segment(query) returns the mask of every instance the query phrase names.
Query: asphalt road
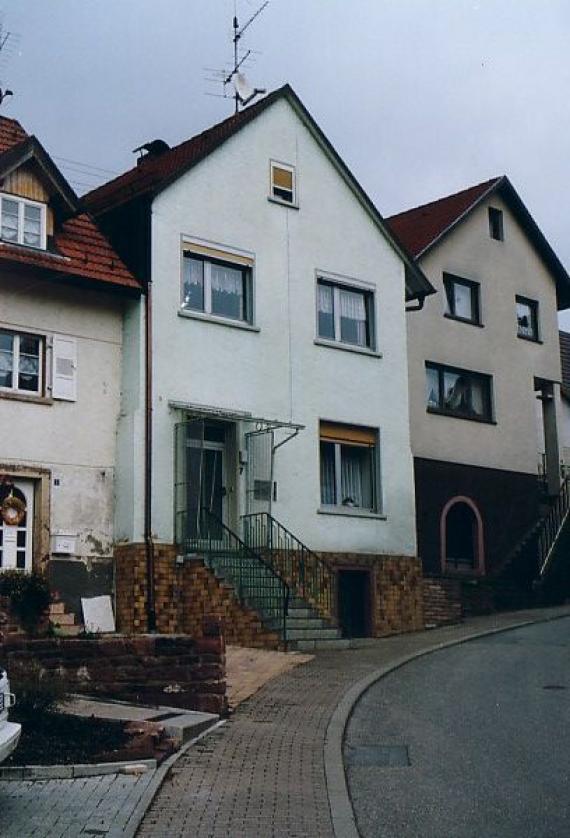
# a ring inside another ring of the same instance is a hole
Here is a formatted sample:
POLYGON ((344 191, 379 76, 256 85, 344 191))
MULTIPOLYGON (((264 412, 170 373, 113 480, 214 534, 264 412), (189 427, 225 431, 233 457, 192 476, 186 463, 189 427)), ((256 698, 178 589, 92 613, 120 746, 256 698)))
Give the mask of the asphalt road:
POLYGON ((344 752, 349 788, 360 832, 364 838, 568 838, 570 834, 570 617, 519 629, 433 653, 407 665, 378 682, 359 700, 348 726, 344 752))

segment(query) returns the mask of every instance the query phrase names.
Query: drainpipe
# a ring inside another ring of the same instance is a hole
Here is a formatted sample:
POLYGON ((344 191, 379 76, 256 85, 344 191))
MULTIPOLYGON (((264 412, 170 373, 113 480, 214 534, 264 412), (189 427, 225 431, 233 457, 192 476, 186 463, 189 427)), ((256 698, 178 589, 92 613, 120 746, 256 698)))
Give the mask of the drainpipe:
POLYGON ((144 534, 146 558, 147 586, 147 626, 149 632, 156 632, 154 554, 154 546, 152 536, 152 385, 152 281, 148 279, 145 298, 145 457, 144 480, 144 534))
POLYGON ((425 301, 425 295, 417 296, 417 303, 412 305, 406 306, 405 311, 410 312, 419 311, 423 309, 425 301))

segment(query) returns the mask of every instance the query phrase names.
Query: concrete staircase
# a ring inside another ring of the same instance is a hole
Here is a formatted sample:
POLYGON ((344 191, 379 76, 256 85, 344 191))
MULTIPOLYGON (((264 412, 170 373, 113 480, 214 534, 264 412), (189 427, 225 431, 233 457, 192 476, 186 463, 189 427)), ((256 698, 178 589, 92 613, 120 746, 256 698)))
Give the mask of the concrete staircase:
POLYGON ((350 640, 342 638, 340 630, 333 619, 324 619, 300 597, 294 597, 289 606, 287 621, 287 650, 309 651, 318 650, 337 650, 350 648, 350 640))

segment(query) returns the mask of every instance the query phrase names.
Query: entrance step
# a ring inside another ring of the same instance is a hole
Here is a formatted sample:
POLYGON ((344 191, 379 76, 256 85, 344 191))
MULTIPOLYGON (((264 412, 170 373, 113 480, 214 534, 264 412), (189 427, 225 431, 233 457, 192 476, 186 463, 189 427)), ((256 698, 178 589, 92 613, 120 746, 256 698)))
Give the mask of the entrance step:
POLYGON ((49 610, 49 621, 51 626, 58 636, 77 636, 84 630, 84 626, 76 623, 76 618, 74 613, 66 611, 65 603, 59 600, 55 600, 50 603, 49 610))
POLYGON ((291 640, 288 644, 288 650, 295 651, 331 651, 346 650, 352 648, 352 641, 347 638, 343 638, 339 637, 334 639, 291 640))

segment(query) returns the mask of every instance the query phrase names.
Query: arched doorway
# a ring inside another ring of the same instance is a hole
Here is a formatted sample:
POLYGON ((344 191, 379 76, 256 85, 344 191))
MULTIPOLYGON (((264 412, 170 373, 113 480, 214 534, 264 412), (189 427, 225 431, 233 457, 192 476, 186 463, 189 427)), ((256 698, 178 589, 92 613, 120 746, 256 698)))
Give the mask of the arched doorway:
POLYGON ((444 507, 441 518, 441 554, 442 568, 444 572, 455 571, 481 574, 484 571, 483 528, 482 518, 477 507, 469 497, 459 496, 450 500, 444 507))

